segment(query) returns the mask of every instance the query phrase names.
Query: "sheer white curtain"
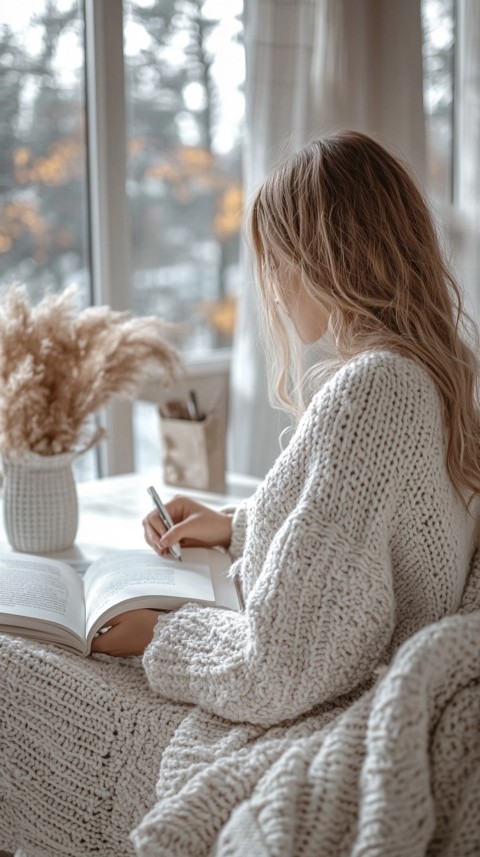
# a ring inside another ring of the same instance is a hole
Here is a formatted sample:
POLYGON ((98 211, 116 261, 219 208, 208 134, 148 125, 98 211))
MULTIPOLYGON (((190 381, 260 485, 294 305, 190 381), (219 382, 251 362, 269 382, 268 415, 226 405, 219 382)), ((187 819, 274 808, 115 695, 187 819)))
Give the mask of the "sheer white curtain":
MULTIPOLYGON (((422 52, 420 0, 250 0, 246 0, 247 122, 248 129, 245 162, 247 199, 274 164, 287 153, 317 135, 347 127, 372 133, 410 161, 421 180, 424 173, 424 141, 422 52)), ((247 254, 246 279, 241 297, 232 369, 229 445, 229 466, 235 471, 263 476, 279 452, 279 435, 283 422, 268 404, 265 362, 257 322, 257 304, 247 254)))
MULTIPOLYGON (((306 141, 314 128, 312 97, 312 75, 316 25, 316 0, 246 0, 245 6, 247 135, 244 166, 247 199, 278 159, 306 141)), ((262 477, 279 452, 279 433, 287 423, 280 414, 269 406, 264 355, 258 323, 256 294, 252 280, 247 251, 245 255, 245 282, 240 302, 232 362, 229 432, 229 466, 235 471, 262 477)))

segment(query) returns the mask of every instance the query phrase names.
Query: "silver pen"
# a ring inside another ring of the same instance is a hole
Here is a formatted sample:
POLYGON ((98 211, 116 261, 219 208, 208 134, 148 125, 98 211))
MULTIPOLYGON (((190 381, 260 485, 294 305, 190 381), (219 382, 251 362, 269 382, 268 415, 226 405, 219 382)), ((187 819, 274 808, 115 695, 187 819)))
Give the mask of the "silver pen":
MULTIPOLYGON (((166 508, 162 502, 158 494, 153 486, 149 486, 147 490, 150 495, 162 521, 167 530, 171 529, 174 525, 172 520, 166 508)), ((170 546, 169 549, 170 554, 177 560, 181 561, 182 559, 180 545, 177 543, 170 546)))

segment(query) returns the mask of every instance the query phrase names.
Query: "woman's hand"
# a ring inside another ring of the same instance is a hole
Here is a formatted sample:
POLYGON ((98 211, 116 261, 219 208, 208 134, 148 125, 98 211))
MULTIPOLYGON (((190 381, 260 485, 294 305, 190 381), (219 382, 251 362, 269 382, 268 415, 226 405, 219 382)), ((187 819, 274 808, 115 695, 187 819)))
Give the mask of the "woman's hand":
POLYGON ((167 554, 169 546, 180 542, 185 546, 195 546, 212 547, 217 546, 228 547, 231 541, 232 529, 231 517, 225 513, 217 512, 184 496, 178 496, 166 503, 166 507, 174 523, 173 527, 167 531, 157 512, 153 510, 143 521, 145 540, 160 555, 167 554))
POLYGON ((138 656, 143 654, 153 637, 154 628, 158 619, 159 611, 150 609, 139 609, 122 613, 109 621, 108 628, 93 639, 90 652, 106 654, 118 657, 138 656))

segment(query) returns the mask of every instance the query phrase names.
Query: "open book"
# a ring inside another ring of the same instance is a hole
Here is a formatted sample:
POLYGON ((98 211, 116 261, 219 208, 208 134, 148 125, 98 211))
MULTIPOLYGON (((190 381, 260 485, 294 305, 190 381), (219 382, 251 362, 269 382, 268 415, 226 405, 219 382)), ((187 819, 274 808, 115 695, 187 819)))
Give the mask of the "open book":
POLYGON ((204 548, 182 548, 182 562, 166 557, 160 557, 151 550, 132 550, 118 551, 96 560, 89 566, 83 578, 66 562, 25 554, 5 554, 0 557, 0 631, 53 643, 85 656, 90 653, 92 639, 114 616, 129 610, 144 608, 174 610, 188 602, 237 610, 241 610, 241 597, 235 582, 226 575, 231 562, 228 555, 219 550, 204 548))

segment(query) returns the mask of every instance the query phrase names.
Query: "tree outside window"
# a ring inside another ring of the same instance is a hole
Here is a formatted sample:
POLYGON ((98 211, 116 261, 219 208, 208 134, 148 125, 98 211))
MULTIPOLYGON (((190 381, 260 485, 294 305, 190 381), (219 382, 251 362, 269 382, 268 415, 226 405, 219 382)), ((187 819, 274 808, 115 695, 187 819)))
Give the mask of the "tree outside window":
POLYGON ((25 282, 35 300, 48 289, 57 291, 74 281, 80 285, 85 304, 91 300, 87 256, 87 213, 83 25, 80 4, 71 0, 54 2, 50 0, 31 2, 1 4, 0 47, 0 285, 16 282, 25 282))
POLYGON ((125 2, 125 42, 128 130, 128 193, 130 201, 133 263, 132 304, 137 312, 156 312, 181 325, 176 341, 182 349, 192 351, 231 345, 235 316, 235 300, 239 282, 239 252, 242 215, 242 153, 244 110, 244 71, 242 2, 223 3, 218 0, 165 0, 161 2, 125 2))

